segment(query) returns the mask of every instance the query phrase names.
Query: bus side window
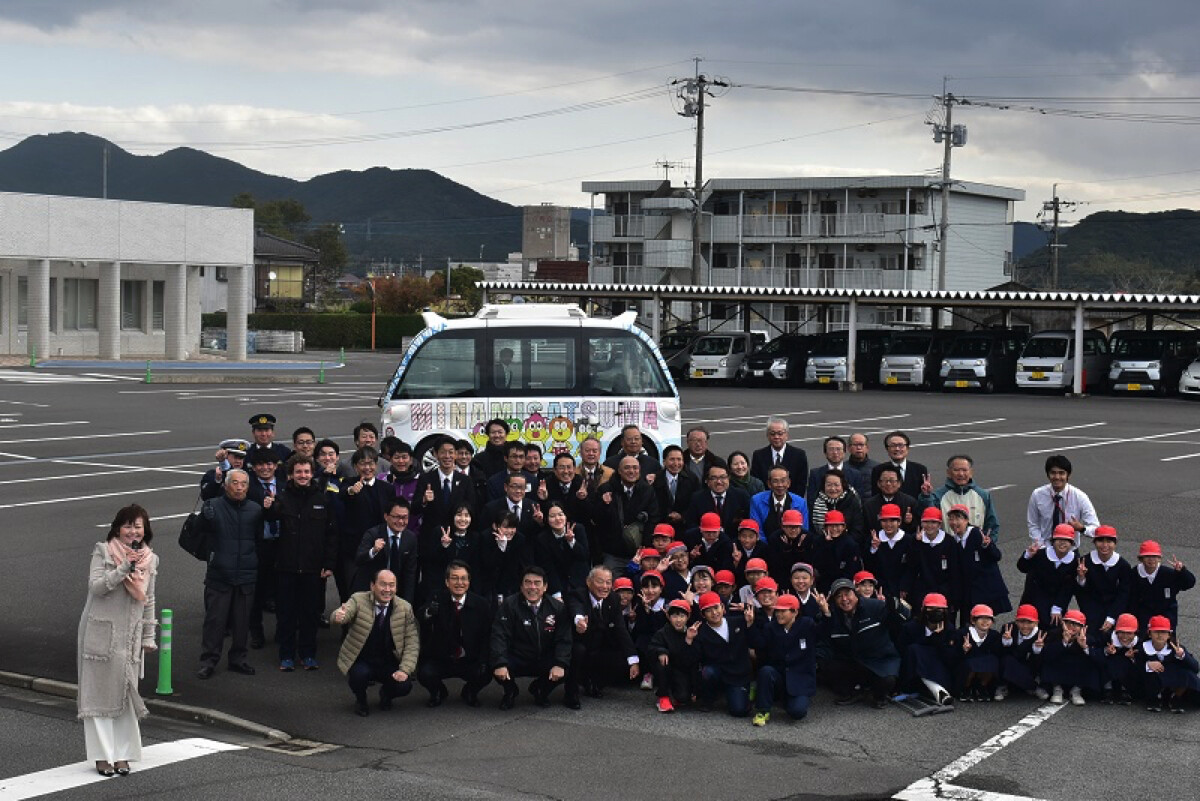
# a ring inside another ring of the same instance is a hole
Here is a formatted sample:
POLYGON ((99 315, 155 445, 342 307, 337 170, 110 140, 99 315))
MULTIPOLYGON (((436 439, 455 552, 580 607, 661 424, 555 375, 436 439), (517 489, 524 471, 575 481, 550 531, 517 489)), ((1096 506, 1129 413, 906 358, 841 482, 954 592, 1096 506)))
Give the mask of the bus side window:
POLYGON ((520 389, 523 385, 522 352, 522 344, 520 340, 507 338, 496 338, 493 343, 493 358, 491 362, 490 387, 499 390, 507 390, 520 389))

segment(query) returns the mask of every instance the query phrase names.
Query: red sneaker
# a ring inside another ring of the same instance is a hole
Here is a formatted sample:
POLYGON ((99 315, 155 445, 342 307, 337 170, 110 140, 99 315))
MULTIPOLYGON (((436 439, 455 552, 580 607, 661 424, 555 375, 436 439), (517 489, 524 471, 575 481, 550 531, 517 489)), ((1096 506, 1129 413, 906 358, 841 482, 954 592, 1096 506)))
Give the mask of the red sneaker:
POLYGON ((669 697, 665 696, 659 698, 656 705, 659 712, 664 713, 670 713, 675 711, 674 707, 669 697))

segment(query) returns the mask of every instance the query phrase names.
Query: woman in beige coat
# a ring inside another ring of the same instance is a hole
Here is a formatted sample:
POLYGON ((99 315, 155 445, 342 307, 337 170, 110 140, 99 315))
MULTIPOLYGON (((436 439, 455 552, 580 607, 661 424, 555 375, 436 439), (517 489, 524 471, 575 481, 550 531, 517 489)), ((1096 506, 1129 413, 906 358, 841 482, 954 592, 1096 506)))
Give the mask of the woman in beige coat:
POLYGON ((78 715, 84 722, 87 759, 94 761, 100 775, 129 774, 129 762, 141 759, 141 744, 138 720, 148 713, 136 687, 143 673, 143 652, 156 650, 155 582, 159 557, 148 547, 153 536, 147 511, 136 504, 118 510, 105 541, 96 544, 92 554, 87 599, 78 631, 78 715))

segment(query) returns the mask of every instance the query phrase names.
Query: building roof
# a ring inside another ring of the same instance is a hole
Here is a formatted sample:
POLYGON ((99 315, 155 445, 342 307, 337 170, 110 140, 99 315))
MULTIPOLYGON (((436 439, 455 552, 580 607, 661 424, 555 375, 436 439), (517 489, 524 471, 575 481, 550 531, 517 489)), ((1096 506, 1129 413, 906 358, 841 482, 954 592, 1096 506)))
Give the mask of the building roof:
POLYGON ((586 283, 588 276, 588 265, 587 261, 567 260, 538 260, 535 279, 539 282, 555 281, 576 284, 586 283))
POLYGON ((1200 295, 1031 291, 844 289, 810 288, 720 287, 666 285, 585 284, 515 281, 483 281, 476 284, 487 292, 520 293, 532 296, 551 294, 568 297, 649 298, 664 300, 709 300, 752 303, 756 302, 838 304, 853 300, 864 305, 894 306, 994 308, 999 307, 1065 309, 1081 304, 1088 309, 1192 310, 1200 306, 1200 295))
POLYGON ((258 229, 255 233, 254 251, 256 259, 281 259, 310 262, 315 262, 319 261, 320 250, 258 229))
MULTIPOLYGON (((715 192, 760 191, 845 191, 892 189, 896 190, 915 189, 923 191, 940 187, 940 177, 925 175, 882 175, 878 176, 848 176, 761 178, 714 178, 705 182, 704 191, 706 197, 715 192)), ((661 191, 664 181, 635 180, 631 181, 608 181, 586 182, 582 183, 582 191, 591 193, 652 192, 661 191)), ((1025 190, 968 181, 953 180, 951 192, 999 198, 1004 200, 1017 201, 1025 199, 1025 190)))

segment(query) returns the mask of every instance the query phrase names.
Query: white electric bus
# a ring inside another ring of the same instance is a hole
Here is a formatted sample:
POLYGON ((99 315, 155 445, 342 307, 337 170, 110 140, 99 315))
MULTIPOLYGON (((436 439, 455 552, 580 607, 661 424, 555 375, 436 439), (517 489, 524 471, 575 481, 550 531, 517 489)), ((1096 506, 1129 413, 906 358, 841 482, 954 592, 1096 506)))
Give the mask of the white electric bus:
POLYGON ((409 442, 420 465, 433 466, 428 452, 434 438, 443 435, 470 440, 479 451, 487 442, 485 423, 497 417, 510 423, 510 439, 541 445, 547 467, 557 453, 567 452, 577 456, 580 443, 591 435, 601 440, 606 456, 618 449, 622 426, 634 424, 642 431, 645 451, 657 459, 666 445, 681 443, 681 412, 678 392, 654 340, 635 325, 636 312, 630 311, 610 319, 590 317, 576 304, 531 304, 485 305, 474 317, 450 320, 427 310, 423 315, 427 327, 413 339, 379 401, 382 410, 380 431, 409 442))

